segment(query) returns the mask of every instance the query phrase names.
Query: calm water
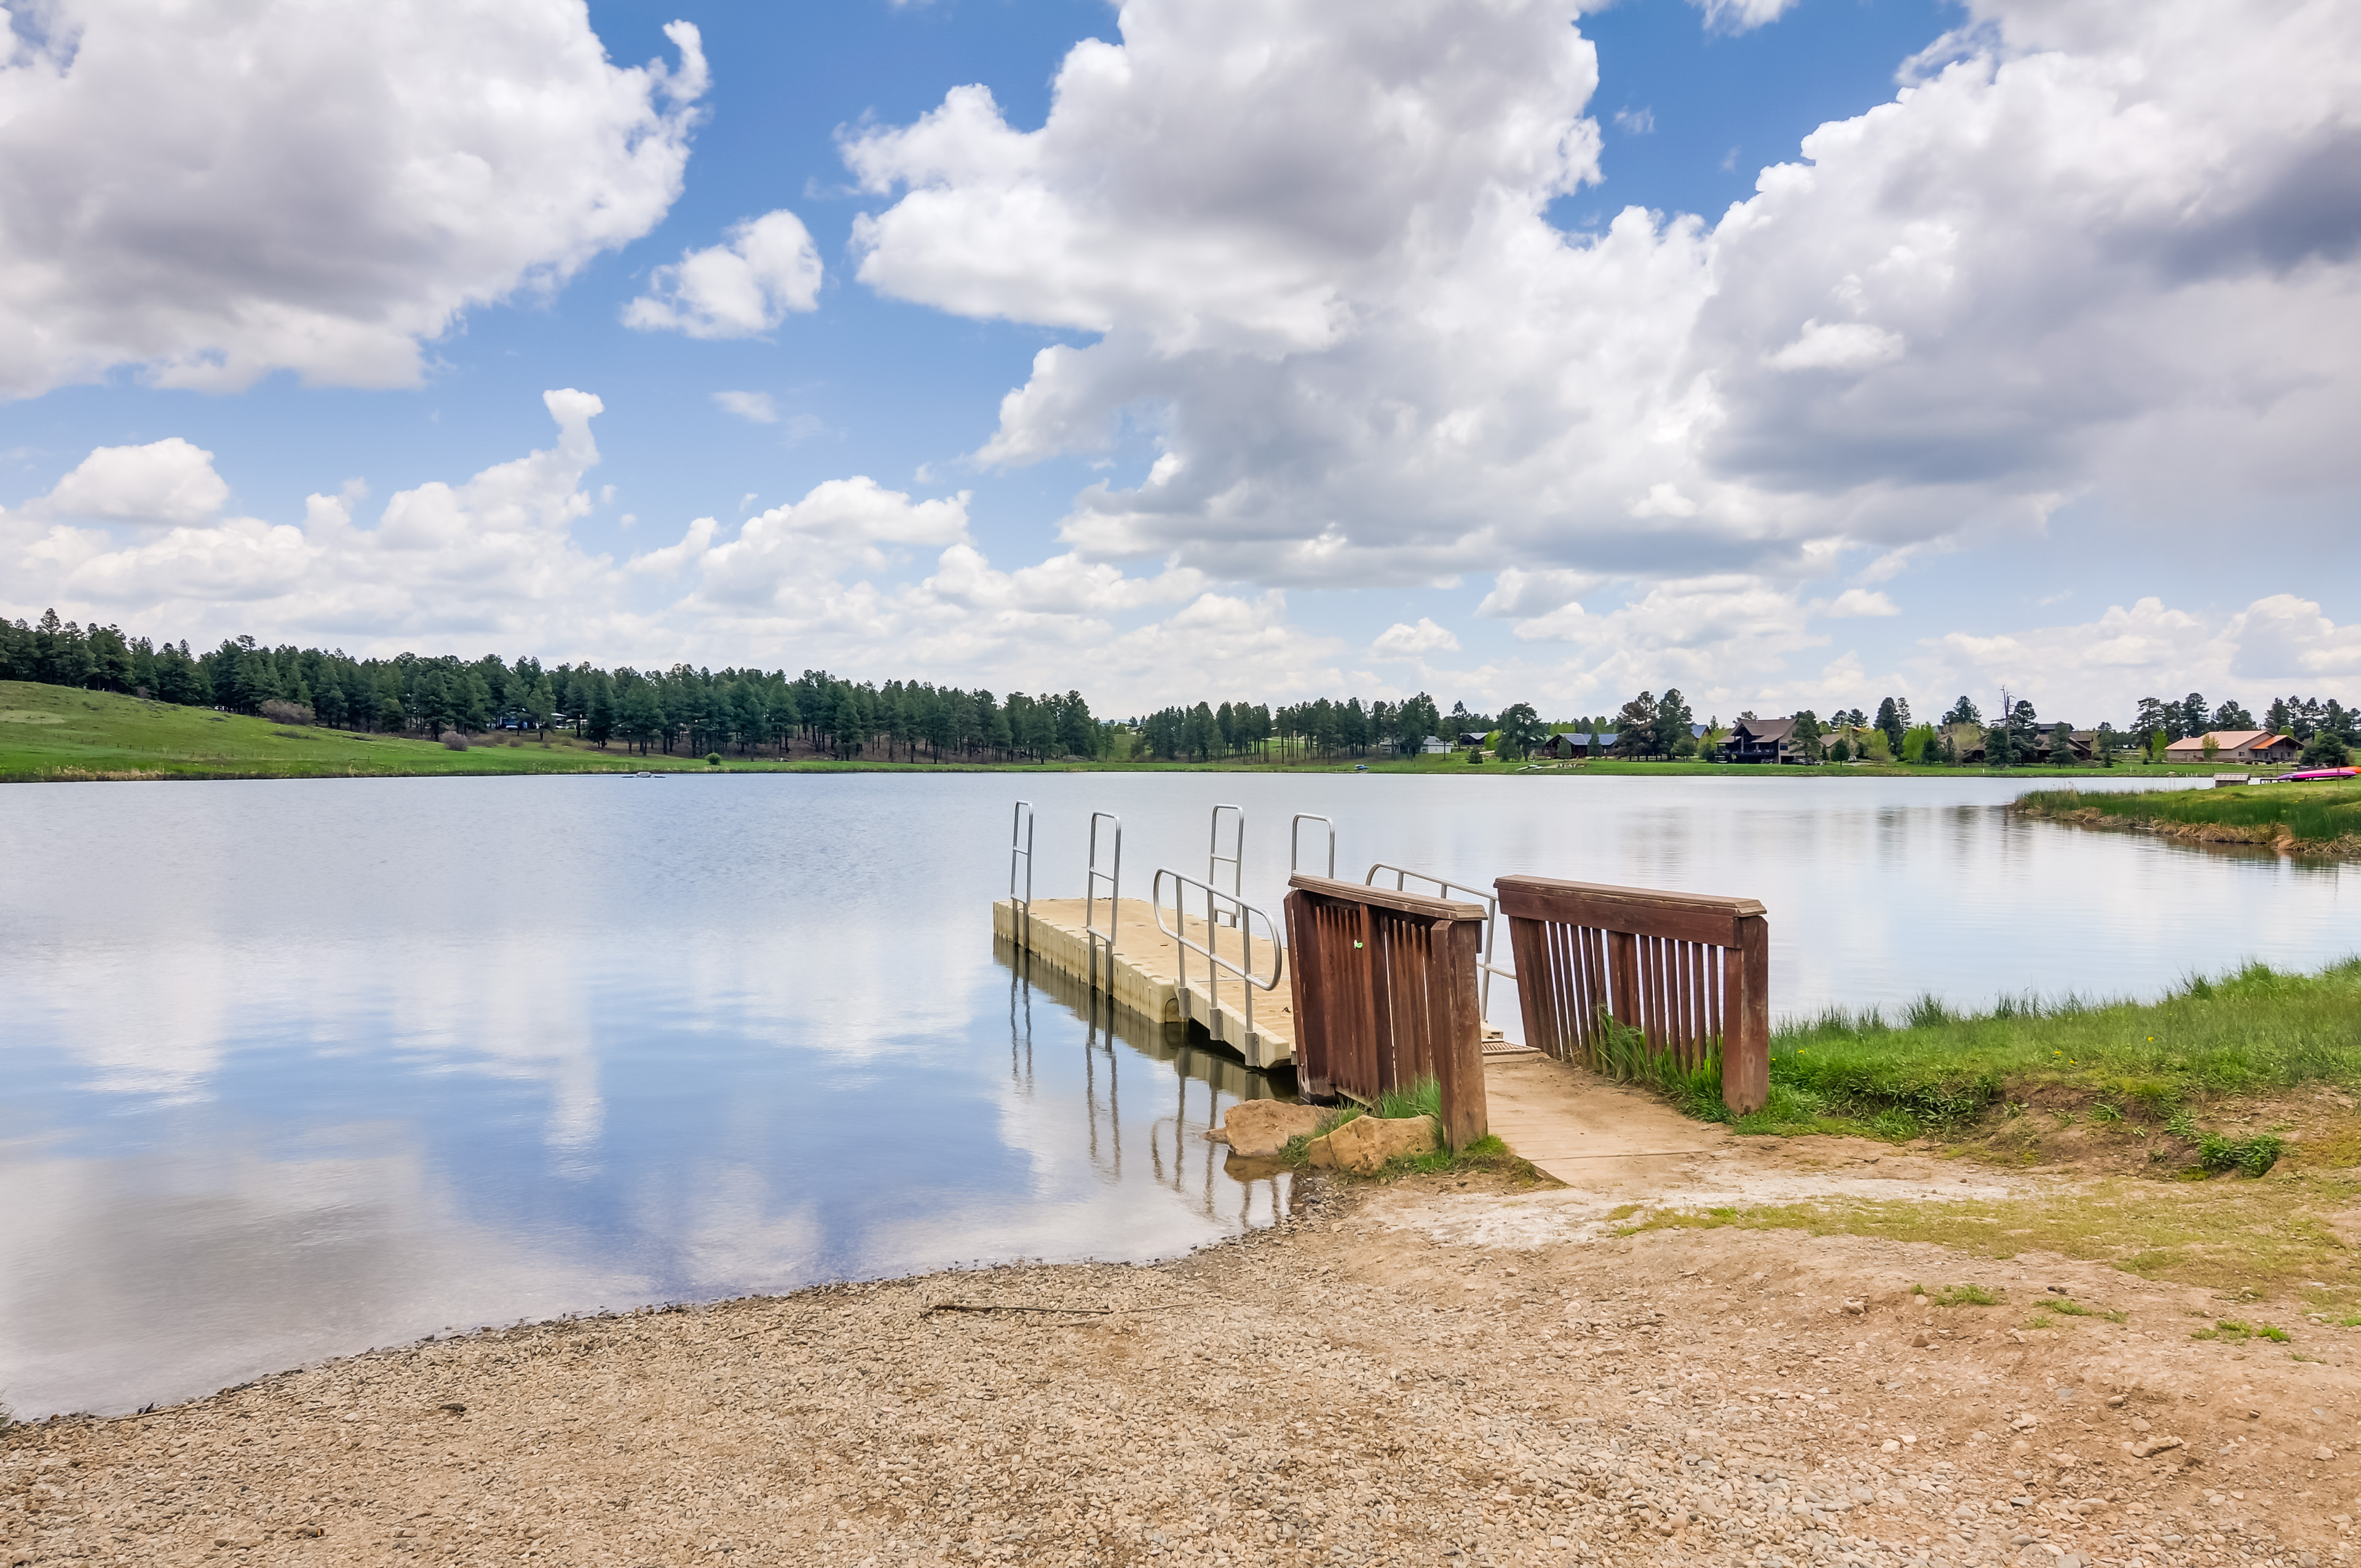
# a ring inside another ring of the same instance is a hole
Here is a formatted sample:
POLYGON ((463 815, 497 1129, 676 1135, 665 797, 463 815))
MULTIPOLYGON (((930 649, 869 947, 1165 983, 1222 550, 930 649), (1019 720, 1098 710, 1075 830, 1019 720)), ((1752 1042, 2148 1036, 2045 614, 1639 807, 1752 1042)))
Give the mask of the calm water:
POLYGON ((1771 909, 1774 1008, 1894 1003, 1927 990, 1967 1004, 2021 991, 2146 994, 2247 956, 2312 966, 2356 947, 2361 872, 2015 822, 1995 809, 2021 786, 1999 781, 1741 780, 735 775, 643 781, 593 778, 20 786, 0 791, 0 1396, 22 1416, 170 1401, 304 1360, 478 1324, 1007 1258, 1165 1255, 1285 1212, 1286 1182, 1233 1180, 1200 1135, 1220 1106, 1272 1086, 1178 1036, 1132 1020, 1093 1022, 1066 988, 1025 982, 993 948, 986 903, 1005 888, 1009 802, 1021 790, 1039 807, 1038 894, 1079 893, 1086 812, 1123 814, 1127 893, 1160 863, 1202 873, 1208 807, 1227 799, 1247 810, 1247 894, 1276 911, 1290 812, 1335 817, 1343 875, 1380 858, 1477 883, 1510 871, 1762 897, 1771 909))

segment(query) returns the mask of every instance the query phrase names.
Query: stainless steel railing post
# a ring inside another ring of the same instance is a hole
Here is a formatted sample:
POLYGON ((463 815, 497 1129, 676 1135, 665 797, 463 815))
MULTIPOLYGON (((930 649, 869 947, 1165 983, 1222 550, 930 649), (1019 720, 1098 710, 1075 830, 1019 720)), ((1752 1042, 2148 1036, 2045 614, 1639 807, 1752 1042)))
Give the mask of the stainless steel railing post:
POLYGON ((1300 830, 1302 824, 1309 821, 1323 824, 1327 830, 1327 868, 1325 875, 1334 881, 1335 872, 1336 836, 1335 825, 1330 817, 1315 814, 1297 813, 1290 823, 1290 874, 1300 871, 1300 830))
POLYGON ((1030 951, 1030 905, 1032 896, 1033 836, 1033 807, 1031 803, 1021 799, 1016 802, 1012 820, 1009 894, 1013 908, 1021 913, 1020 946, 1030 951), (1021 859, 1023 872, 1020 894, 1019 864, 1021 859))
POLYGON ((1278 938, 1278 927, 1265 913, 1194 878, 1160 867, 1155 874, 1151 904, 1159 931, 1175 941, 1180 984, 1185 988, 1186 956, 1192 951, 1208 960, 1211 1000, 1217 1022, 1220 975, 1225 970, 1241 982, 1245 1025, 1250 1036, 1254 1031, 1253 1002, 1255 990, 1274 991, 1284 974, 1285 944, 1278 938), (1192 889, 1207 894, 1207 940, 1201 946, 1185 932, 1185 898, 1192 889), (1241 961, 1235 962, 1218 951, 1218 929, 1212 916, 1221 914, 1241 933, 1241 961), (1260 920, 1274 959, 1268 979, 1255 973, 1252 953, 1253 922, 1260 920), (1172 923, 1167 925, 1164 887, 1168 878, 1173 885, 1172 923))
POLYGON ((1085 938, 1089 945, 1090 983, 1093 989, 1101 988, 1099 975, 1102 941, 1106 961, 1105 990, 1113 991, 1114 959, 1117 948, 1120 916, 1119 905, 1122 837, 1122 819, 1116 815, 1094 810, 1090 819, 1086 879, 1085 938), (1106 871, 1100 868, 1101 822, 1112 824, 1110 863, 1106 871), (1104 931, 1100 930, 1097 917, 1098 890, 1103 882, 1106 887, 1107 919, 1104 931))
POLYGON ((1221 804, 1212 808, 1209 828, 1209 847, 1207 884, 1218 884, 1221 867, 1225 864, 1229 867, 1231 885, 1227 894, 1235 899, 1242 894, 1243 842, 1244 817, 1242 808, 1236 805, 1221 804), (1224 811, 1233 814, 1233 851, 1226 856, 1219 851, 1220 830, 1224 811))

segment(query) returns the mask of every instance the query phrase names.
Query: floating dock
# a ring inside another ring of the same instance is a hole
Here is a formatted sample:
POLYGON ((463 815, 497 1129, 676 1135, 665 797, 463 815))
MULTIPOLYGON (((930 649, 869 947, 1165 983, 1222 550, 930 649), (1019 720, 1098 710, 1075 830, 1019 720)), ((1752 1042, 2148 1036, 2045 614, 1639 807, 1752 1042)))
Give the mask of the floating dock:
MULTIPOLYGON (((1154 908, 1147 900, 1115 900, 1115 951, 1111 961, 1102 951, 1100 983, 1117 1002, 1154 1022, 1199 1024, 1213 1040, 1238 1052, 1249 1067, 1265 1069, 1295 1060, 1295 1016, 1290 976, 1282 971, 1275 990, 1256 989, 1248 1024, 1246 985, 1233 973, 1217 971, 1200 953, 1187 951, 1158 927, 1154 908), (1213 977, 1220 972, 1217 998, 1213 977)), ((1084 899, 995 900, 993 910, 994 933, 1053 969, 1086 981, 1090 978, 1092 940, 1085 927, 1084 899)), ((1180 925, 1191 942, 1216 952, 1231 963, 1268 975, 1274 961, 1272 943, 1257 935, 1249 966, 1239 930, 1230 926, 1210 927, 1202 917, 1183 916, 1180 925)), ((1107 900, 1098 900, 1103 941, 1107 900)))

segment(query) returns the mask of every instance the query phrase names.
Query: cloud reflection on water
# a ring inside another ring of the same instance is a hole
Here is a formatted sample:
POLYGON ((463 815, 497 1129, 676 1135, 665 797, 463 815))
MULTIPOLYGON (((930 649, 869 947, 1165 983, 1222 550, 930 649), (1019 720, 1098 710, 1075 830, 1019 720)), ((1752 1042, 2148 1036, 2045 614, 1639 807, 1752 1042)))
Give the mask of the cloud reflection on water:
MULTIPOLYGON (((1040 890, 1078 887, 1081 823, 1093 806, 1123 811, 1135 894, 1159 863, 1195 871, 1214 799, 1247 808, 1247 896, 1275 910, 1290 812, 1335 816, 1347 875, 1378 858, 1476 882, 1508 871, 1763 896, 1772 908, 1775 1006, 1890 1004, 1925 989, 1971 1005, 2006 991, 2143 993, 2246 956, 2312 965, 2350 948, 2356 868, 2232 855, 2008 818, 1992 808, 2016 786, 1982 781, 1403 779, 1289 775, 437 780, 13 787, 0 840, 16 884, 0 916, 11 1015, 0 1038, 0 1394, 23 1414, 170 1399, 305 1359, 474 1324, 1018 1256, 1149 1256, 1180 1251, 1284 1212, 1286 1183, 1234 1181, 1202 1135, 1222 1096, 1257 1092, 1250 1074, 1134 1020, 1093 1020, 1062 982, 1022 983, 993 948, 984 908, 1005 886, 1007 798, 1019 787, 1040 806, 1040 890)), ((1492 1016, 1514 1027, 1514 992, 1501 985, 1492 1016)))

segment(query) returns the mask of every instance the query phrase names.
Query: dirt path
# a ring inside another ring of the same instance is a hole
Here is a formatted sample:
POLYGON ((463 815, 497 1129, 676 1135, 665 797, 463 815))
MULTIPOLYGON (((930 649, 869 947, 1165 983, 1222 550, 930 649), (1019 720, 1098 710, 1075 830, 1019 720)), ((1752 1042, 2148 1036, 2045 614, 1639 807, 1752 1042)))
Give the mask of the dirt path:
POLYGON ((480 1334, 341 1360, 148 1416, 50 1421, 0 1435, 0 1568, 33 1563, 2028 1563, 2045 1567, 2341 1562, 2361 1468, 2348 1453, 2361 1406, 2341 1330, 2306 1326, 2293 1344, 2191 1339, 2228 1308, 2209 1293, 2035 1255, 1990 1263, 1933 1245, 1762 1230, 1631 1227, 1723 1201, 1905 1195, 1933 1207, 1961 1188, 2074 1196, 2064 1178, 1960 1174, 1935 1160, 1813 1139, 1809 1148, 1753 1142, 1696 1158, 1635 1199, 1625 1179, 1522 1194, 1448 1178, 1320 1190, 1287 1226, 1158 1266, 1010 1267, 480 1334), (1937 1307, 1917 1287, 1978 1287, 2004 1305, 1937 1307), (2029 1311, 2057 1288, 2100 1317, 2029 1311))

